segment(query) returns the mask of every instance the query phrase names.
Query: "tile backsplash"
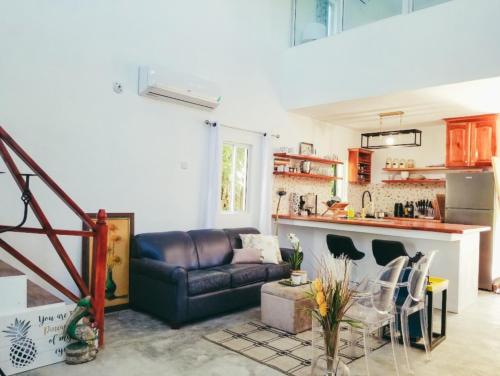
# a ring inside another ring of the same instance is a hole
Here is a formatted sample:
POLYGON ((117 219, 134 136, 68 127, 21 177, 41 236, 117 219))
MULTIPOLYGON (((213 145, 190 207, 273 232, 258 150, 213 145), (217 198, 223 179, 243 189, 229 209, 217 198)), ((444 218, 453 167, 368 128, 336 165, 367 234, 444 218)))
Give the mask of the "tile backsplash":
POLYGON ((349 203, 354 206, 356 211, 360 211, 362 207, 362 193, 366 190, 370 191, 375 204, 376 210, 382 210, 391 215, 394 213, 394 205, 396 202, 417 201, 422 199, 435 200, 436 194, 445 194, 445 186, 437 186, 433 184, 396 184, 398 185, 379 183, 373 183, 364 185, 350 184, 348 191, 349 203))
POLYGON ((275 214, 278 201, 277 191, 282 189, 288 193, 282 197, 280 205, 279 214, 290 214, 290 210, 291 202, 290 204, 291 193, 295 193, 299 195, 304 195, 308 193, 313 193, 318 195, 318 213, 320 213, 326 209, 326 207, 323 203, 330 199, 332 183, 327 181, 325 182, 311 179, 311 180, 304 178, 286 177, 278 175, 274 176, 272 207, 272 213, 275 214))

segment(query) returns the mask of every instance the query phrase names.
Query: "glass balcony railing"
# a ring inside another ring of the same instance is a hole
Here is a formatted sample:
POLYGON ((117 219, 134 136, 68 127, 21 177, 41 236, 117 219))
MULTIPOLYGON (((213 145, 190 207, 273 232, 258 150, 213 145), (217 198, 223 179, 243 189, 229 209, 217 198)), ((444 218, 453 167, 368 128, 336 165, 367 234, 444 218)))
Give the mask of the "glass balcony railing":
POLYGON ((293 9, 292 16, 292 46, 298 45, 332 35, 389 17, 416 11, 443 3, 452 0, 292 0, 293 9))

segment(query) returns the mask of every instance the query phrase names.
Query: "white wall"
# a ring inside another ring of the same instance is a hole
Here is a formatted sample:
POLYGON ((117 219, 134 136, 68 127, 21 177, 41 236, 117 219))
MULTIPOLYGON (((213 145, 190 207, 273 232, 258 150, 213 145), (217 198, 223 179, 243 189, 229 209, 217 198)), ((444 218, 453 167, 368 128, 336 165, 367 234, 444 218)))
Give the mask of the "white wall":
MULTIPOLYGON (((0 3, 0 123, 81 206, 85 211, 92 212, 104 207, 109 212, 136 212, 136 233, 180 229, 187 230, 201 226, 205 202, 206 156, 208 131, 203 122, 207 118, 231 125, 282 134, 276 145, 297 145, 301 141, 314 141, 321 154, 348 148, 343 134, 352 134, 347 130, 331 133, 326 125, 288 113, 282 108, 274 86, 281 54, 289 45, 290 4, 288 0, 259 0, 250 2, 241 0, 184 1, 162 0, 105 2, 95 0, 79 1, 24 0, 0 3), (209 112, 137 96, 137 68, 139 64, 156 64, 197 75, 216 82, 222 87, 224 102, 215 112, 209 112), (122 82, 125 91, 118 96, 111 88, 114 81, 122 82), (182 161, 189 163, 187 171, 179 168, 182 161)), ((69 278, 47 240, 39 237, 4 234, 1 238, 10 241, 49 273, 67 285, 69 278)), ((80 228, 82 224, 35 179, 32 189, 56 227, 80 228)), ((8 176, 0 176, 1 224, 10 224, 18 221, 21 211, 19 193, 8 176)), ((79 268, 81 247, 80 239, 64 239, 71 256, 79 268)), ((36 225, 36 221, 30 217, 29 224, 36 225)), ((6 258, 4 252, 0 250, 0 258, 6 258)))
POLYGON ((500 11, 500 1, 488 0, 455 0, 406 15, 392 17, 347 31, 337 35, 289 49, 284 56, 282 83, 282 99, 286 108, 294 109, 423 88, 496 76, 500 76, 500 45, 497 40, 500 33, 498 18, 500 11))

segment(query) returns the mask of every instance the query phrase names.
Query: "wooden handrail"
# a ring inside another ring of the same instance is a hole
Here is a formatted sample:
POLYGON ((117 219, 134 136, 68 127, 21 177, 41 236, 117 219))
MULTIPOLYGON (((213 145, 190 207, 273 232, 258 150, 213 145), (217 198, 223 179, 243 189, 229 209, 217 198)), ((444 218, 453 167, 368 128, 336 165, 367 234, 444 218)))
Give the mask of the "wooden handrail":
MULTIPOLYGON (((56 229, 52 229, 52 233, 56 235, 70 236, 85 237, 94 237, 95 233, 91 231, 72 230, 56 229)), ((46 229, 38 228, 24 227, 13 229, 8 232, 27 233, 36 234, 47 235, 48 233, 46 229)), ((10 226, 0 225, 0 231, 7 228, 13 228, 10 226)))
POLYGON ((96 225, 92 218, 85 213, 58 185, 28 154, 28 153, 21 148, 5 130, 1 125, 0 128, 0 139, 4 141, 26 165, 50 188, 84 223, 94 230, 96 225))
MULTIPOLYGON (((69 273, 84 297, 89 295, 89 290, 79 272, 78 272, 57 236, 53 234, 53 230, 48 220, 36 199, 32 192, 30 206, 43 229, 46 230, 48 239, 52 244, 69 273)), ((23 176, 22 176, 10 154, 4 144, 2 140, 0 140, 0 152, 7 166, 18 186, 21 192, 24 190, 26 182, 23 176)))
POLYGON ((3 240, 0 238, 0 247, 6 251, 12 256, 22 263, 63 294, 70 299, 76 303, 79 299, 76 295, 63 286, 49 275, 14 248, 3 240))
MULTIPOLYGON (((107 234, 106 213, 103 209, 99 210, 97 222, 93 221, 55 182, 7 133, 0 125, 0 154, 19 189, 23 191, 26 185, 26 181, 20 173, 14 160, 10 154, 8 148, 13 152, 78 216, 91 231, 79 230, 54 229, 42 209, 32 191, 30 206, 42 228, 23 227, 12 230, 12 232, 46 235, 81 292, 82 296, 92 296, 92 310, 95 322, 99 331, 99 346, 104 346, 104 315, 107 243, 107 234), (60 235, 67 236, 90 237, 94 238, 92 273, 90 280, 91 289, 87 286, 59 239, 60 235)), ((0 238, 0 247, 11 255, 71 300, 77 302, 80 298, 49 275, 13 247, 0 238)), ((8 226, 0 226, 0 230, 10 227, 8 226)))

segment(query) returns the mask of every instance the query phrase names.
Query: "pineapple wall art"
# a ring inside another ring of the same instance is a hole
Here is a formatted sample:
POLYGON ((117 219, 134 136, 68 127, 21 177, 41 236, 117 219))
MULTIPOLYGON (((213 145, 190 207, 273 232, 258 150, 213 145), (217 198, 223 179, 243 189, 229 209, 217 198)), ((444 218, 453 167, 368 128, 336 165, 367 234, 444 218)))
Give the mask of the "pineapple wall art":
POLYGON ((12 375, 47 365, 64 361, 65 357, 64 350, 71 340, 64 331, 66 321, 77 306, 73 303, 66 303, 62 302, 25 310, 15 314, 0 316, 0 369, 7 375, 12 375))
POLYGON ((5 335, 11 342, 9 354, 10 361, 13 367, 18 368, 23 368, 33 363, 37 356, 37 348, 35 343, 29 336, 29 331, 31 327, 31 322, 29 321, 16 318, 13 324, 9 325, 3 332, 5 335))

